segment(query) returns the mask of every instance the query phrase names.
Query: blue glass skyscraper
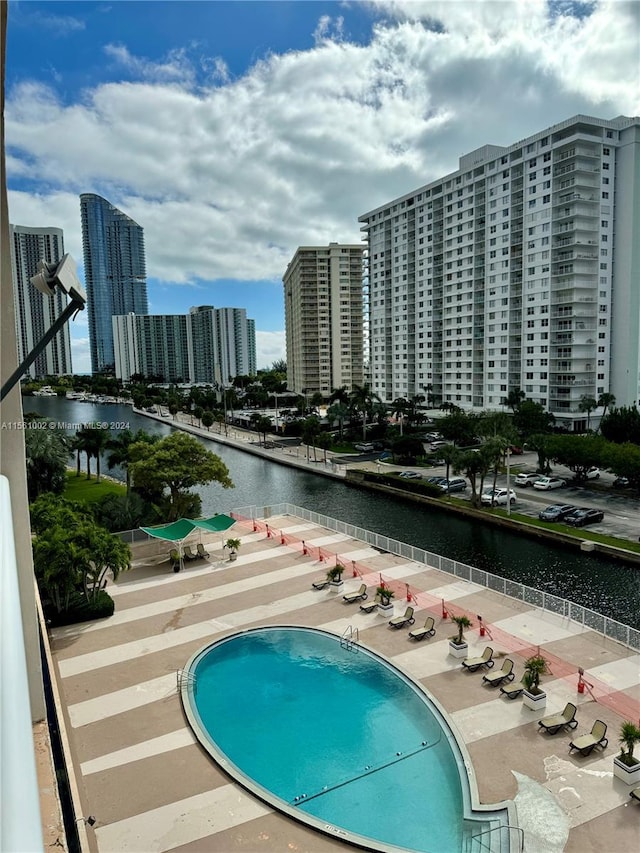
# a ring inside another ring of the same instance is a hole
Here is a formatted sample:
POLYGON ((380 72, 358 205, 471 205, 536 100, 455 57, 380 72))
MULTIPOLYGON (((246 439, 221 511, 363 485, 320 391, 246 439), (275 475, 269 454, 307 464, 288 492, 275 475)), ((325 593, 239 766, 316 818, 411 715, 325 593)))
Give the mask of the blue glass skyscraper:
POLYGON ((113 373, 115 368, 112 316, 128 314, 148 314, 145 254, 143 228, 105 199, 95 194, 88 193, 80 195, 82 233, 92 373, 113 373))

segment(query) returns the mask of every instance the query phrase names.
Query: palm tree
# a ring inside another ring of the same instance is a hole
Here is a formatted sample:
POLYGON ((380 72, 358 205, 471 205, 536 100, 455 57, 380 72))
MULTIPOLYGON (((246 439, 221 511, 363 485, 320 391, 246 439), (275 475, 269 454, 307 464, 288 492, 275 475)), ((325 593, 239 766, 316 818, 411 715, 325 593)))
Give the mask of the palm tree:
POLYGON ((96 457, 96 481, 100 483, 100 469, 101 455, 106 447, 110 437, 110 431, 106 429, 95 428, 89 425, 84 425, 76 434, 81 446, 87 457, 87 479, 91 479, 90 464, 91 457, 96 457))
POLYGON ((344 385, 339 388, 332 389, 329 399, 329 404, 337 403, 341 404, 348 405, 350 400, 350 395, 346 385, 344 385))
POLYGON ((65 434, 60 430, 27 429, 25 433, 25 440, 27 479, 29 498, 32 502, 42 492, 52 492, 59 493, 63 492, 66 476, 66 469, 69 452, 69 444, 65 434))
POLYGON ((366 436, 367 416, 370 411, 374 401, 381 402, 379 397, 371 391, 370 385, 367 383, 362 386, 354 384, 350 397, 351 405, 352 410, 361 414, 363 423, 363 440, 366 440, 366 436))
POLYGON ((595 398, 587 395, 583 395, 580 400, 578 407, 579 411, 587 414, 587 430, 590 431, 590 415, 592 411, 596 408, 598 404, 595 398))
POLYGON ((307 446, 307 461, 309 458, 309 445, 313 445, 314 457, 314 462, 317 461, 315 440, 320 433, 320 421, 318 417, 314 415, 311 415, 304 420, 302 433, 303 437, 303 440, 307 446))
POLYGON ((410 423, 410 412, 412 408, 410 402, 404 398, 396 398, 391 405, 391 414, 395 416, 396 421, 399 422, 400 430, 400 434, 402 436, 404 419, 407 418, 407 422, 410 423))
POLYGON ((328 407, 327 412, 327 420, 332 424, 338 421, 340 438, 342 439, 343 436, 344 422, 347 418, 349 414, 349 407, 344 403, 336 402, 328 407))
POLYGON ((510 390, 507 396, 501 400, 501 405, 505 405, 512 409, 513 413, 517 410, 526 397, 525 392, 518 387, 517 387, 510 390))
POLYGON ((599 397, 597 403, 598 407, 603 407, 603 411, 600 420, 600 425, 605 417, 607 412, 607 409, 615 404, 616 400, 615 395, 607 392, 603 392, 599 397))
POLYGON ((435 397, 433 391, 433 386, 432 382, 422 386, 425 392, 427 405, 428 407, 432 406, 435 402, 435 397))
POLYGON ((106 445, 106 449, 110 451, 107 457, 107 462, 109 470, 111 470, 118 465, 125 470, 126 484, 126 492, 128 497, 130 490, 129 455, 129 448, 136 439, 132 431, 128 429, 120 432, 116 438, 110 438, 106 445))
POLYGON ((81 461, 81 453, 83 449, 82 443, 77 434, 69 439, 69 447, 70 453, 75 453, 76 457, 76 476, 79 477, 80 475, 81 461))
POLYGON ((91 479, 90 462, 92 454, 92 431, 88 426, 84 426, 75 433, 77 452, 84 452, 86 455, 87 475, 86 479, 91 479))

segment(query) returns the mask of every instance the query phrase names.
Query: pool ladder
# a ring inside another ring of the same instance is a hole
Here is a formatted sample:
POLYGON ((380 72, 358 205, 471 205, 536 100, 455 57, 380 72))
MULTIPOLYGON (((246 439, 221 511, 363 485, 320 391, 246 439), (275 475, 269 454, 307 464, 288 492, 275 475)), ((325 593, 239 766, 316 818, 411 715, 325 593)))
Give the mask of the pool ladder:
POLYGON ((195 694, 196 686, 196 677, 194 673, 190 671, 180 669, 176 671, 176 677, 177 689, 180 693, 183 684, 187 685, 193 685, 193 689, 195 694))
POLYGON ((349 625, 342 634, 340 641, 341 647, 349 651, 359 652, 358 642, 359 644, 359 629, 349 625))

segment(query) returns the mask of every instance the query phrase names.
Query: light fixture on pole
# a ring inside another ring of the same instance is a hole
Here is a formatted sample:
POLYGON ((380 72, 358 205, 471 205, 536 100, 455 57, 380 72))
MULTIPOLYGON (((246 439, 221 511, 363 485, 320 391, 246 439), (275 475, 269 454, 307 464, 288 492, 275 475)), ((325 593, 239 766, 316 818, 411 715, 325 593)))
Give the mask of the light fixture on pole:
POLYGON ((64 310, 26 358, 16 369, 2 386, 0 390, 0 402, 8 394, 24 374, 55 336, 64 326, 68 320, 84 309, 86 302, 86 294, 77 277, 75 260, 66 253, 58 263, 51 263, 41 260, 38 264, 38 273, 30 279, 31 283, 42 293, 48 296, 53 296, 56 288, 60 288, 70 297, 70 301, 64 310))

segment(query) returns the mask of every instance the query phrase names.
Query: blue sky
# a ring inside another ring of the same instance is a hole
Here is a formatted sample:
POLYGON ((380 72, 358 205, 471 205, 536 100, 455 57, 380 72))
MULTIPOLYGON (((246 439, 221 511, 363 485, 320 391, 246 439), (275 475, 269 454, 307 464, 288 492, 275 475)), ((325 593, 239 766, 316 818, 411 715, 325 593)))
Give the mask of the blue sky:
MULTIPOLYGON (((358 215, 456 168, 458 156, 488 143, 509 144, 545 126, 580 112, 603 117, 639 113, 640 4, 618 0, 575 2, 536 0, 376 0, 372 2, 97 2, 19 2, 9 2, 6 123, 10 218, 14 224, 63 227, 66 249, 82 264, 78 195, 98 191, 145 228, 150 309, 154 313, 186 312, 192 304, 244 307, 256 321, 259 368, 285 355, 282 276, 297 245, 360 241, 358 215)), ((86 317, 72 325, 74 369, 80 373, 89 367, 86 317)))

